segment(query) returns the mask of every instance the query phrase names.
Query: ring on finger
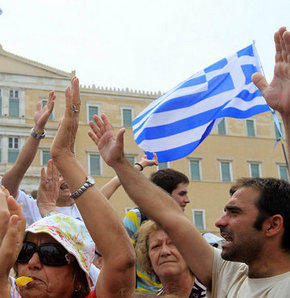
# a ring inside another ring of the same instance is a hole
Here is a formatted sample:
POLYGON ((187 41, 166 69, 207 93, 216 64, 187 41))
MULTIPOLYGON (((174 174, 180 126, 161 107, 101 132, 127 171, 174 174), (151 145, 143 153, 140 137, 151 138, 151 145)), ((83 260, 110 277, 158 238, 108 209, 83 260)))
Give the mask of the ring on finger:
POLYGON ((76 106, 77 105, 72 104, 72 111, 76 113, 76 112, 80 112, 79 111, 76 106))

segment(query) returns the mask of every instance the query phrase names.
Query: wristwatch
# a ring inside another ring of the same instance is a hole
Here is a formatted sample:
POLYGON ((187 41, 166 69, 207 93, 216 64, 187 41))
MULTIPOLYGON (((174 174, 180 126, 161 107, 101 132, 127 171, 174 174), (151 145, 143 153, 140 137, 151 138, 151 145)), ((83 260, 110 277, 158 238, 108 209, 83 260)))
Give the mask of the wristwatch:
POLYGON ((85 183, 78 189, 72 194, 71 193, 70 198, 74 199, 74 200, 78 198, 84 191, 95 184, 95 181, 93 177, 91 176, 87 176, 86 179, 85 183))
POLYGON ((32 128, 30 133, 32 137, 38 140, 45 138, 45 131, 43 130, 42 134, 37 134, 34 129, 35 128, 32 128))

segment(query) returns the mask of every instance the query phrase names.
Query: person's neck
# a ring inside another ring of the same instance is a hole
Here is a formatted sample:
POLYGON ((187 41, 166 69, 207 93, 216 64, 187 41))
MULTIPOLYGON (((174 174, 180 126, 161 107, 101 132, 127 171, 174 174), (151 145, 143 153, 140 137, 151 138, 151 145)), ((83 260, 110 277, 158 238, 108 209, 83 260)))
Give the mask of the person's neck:
POLYGON ((195 278, 190 272, 189 270, 182 274, 175 276, 163 278, 161 278, 161 281, 165 290, 166 295, 167 294, 173 294, 180 298, 188 298, 192 290, 194 284, 195 278))
POLYGON ((64 199, 59 198, 56 203, 56 206, 59 207, 65 207, 73 205, 75 203, 74 200, 69 197, 64 199))
POLYGON ((272 249, 274 250, 270 251, 266 254, 249 264, 248 263, 249 269, 248 276, 251 278, 262 278, 271 277, 285 273, 289 271, 290 271, 290 254, 280 249, 279 251, 272 249))

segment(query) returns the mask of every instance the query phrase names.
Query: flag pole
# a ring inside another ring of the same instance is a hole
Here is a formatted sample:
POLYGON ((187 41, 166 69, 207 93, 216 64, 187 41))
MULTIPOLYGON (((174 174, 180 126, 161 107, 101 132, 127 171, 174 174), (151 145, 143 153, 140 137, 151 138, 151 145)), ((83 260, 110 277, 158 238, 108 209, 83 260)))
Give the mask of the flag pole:
POLYGON ((289 171, 289 166, 287 157, 285 148, 283 140, 281 138, 281 143, 282 147, 285 160, 288 171, 289 171))
MULTIPOLYGON (((276 144, 280 142, 282 147, 283 154, 285 159, 285 162, 288 170, 289 172, 289 166, 286 152, 283 140, 283 136, 279 121, 275 113, 275 110, 271 109, 274 120, 274 124, 276 127, 280 135, 280 137, 277 137, 276 142, 276 143, 274 146, 275 149, 276 144)), ((255 40, 253 40, 253 46, 256 57, 257 56, 259 63, 259 67, 262 74, 265 78, 266 78, 264 70, 259 56, 255 46, 255 40)))

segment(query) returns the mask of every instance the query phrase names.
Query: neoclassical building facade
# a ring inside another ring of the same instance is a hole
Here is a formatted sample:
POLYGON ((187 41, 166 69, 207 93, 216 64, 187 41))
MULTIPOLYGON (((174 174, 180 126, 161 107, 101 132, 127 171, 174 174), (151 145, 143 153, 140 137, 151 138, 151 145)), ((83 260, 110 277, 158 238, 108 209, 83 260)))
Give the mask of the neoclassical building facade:
MULTIPOLYGON (((189 190, 189 196, 191 200, 186 209, 185 213, 197 226, 202 231, 218 232, 213 222, 222 214, 224 205, 229 197, 228 191, 231 185, 237 178, 246 176, 277 177, 288 179, 288 175, 284 156, 280 143, 274 148, 278 132, 274 125, 273 117, 270 112, 257 115, 248 119, 238 119, 226 118, 220 123, 197 149, 185 158, 164 164, 160 164, 159 168, 170 167, 180 171, 187 175, 190 179, 189 190)), ((20 187, 29 193, 38 189, 41 167, 45 166, 50 157, 49 150, 64 110, 64 92, 75 72, 65 72, 5 51, 0 44, 0 142, 1 146, 0 159, 0 175, 4 174, 14 163, 33 126, 33 120, 36 104, 40 100, 43 106, 48 98, 48 92, 53 89, 57 96, 54 110, 46 126, 46 138, 41 141, 38 152, 20 187)), ((87 134, 89 128, 88 124, 94 114, 104 113, 108 115, 116 131, 122 127, 126 127, 125 140, 125 152, 128 159, 133 163, 139 160, 143 154, 142 150, 135 144, 131 127, 131 121, 153 100, 160 96, 160 92, 153 93, 136 91, 125 89, 116 89, 81 85, 80 89, 82 105, 80 116, 80 122, 75 151, 78 158, 89 173, 94 176, 99 187, 106 183, 114 176, 114 171, 103 162, 95 145, 89 138, 87 134)), ((110 200, 121 216, 125 215, 127 209, 135 206, 120 186, 110 200)), ((144 169, 144 175, 149 176, 157 167, 144 169)))

